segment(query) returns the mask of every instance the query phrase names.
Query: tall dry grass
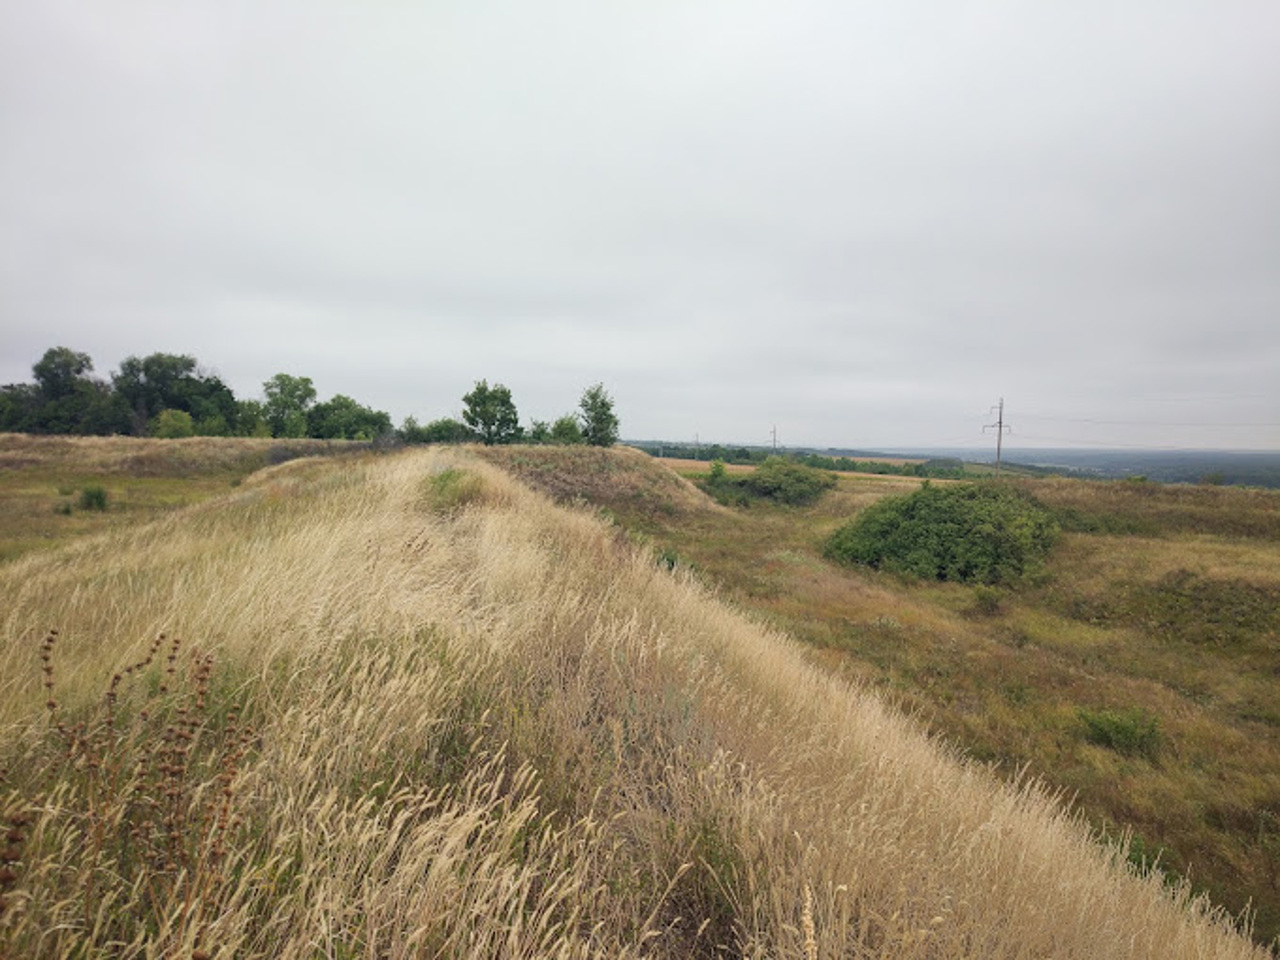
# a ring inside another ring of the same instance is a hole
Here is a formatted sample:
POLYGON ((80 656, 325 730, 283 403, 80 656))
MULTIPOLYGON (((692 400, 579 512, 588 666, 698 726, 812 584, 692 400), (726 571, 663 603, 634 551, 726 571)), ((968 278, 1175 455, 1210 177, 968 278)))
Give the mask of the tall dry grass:
POLYGON ((1264 957, 1221 916, 1154 879, 1136 877, 1036 784, 1003 785, 960 760, 877 700, 808 666, 789 641, 739 617, 692 582, 665 572, 590 515, 558 508, 465 451, 429 450, 363 462, 289 465, 217 502, 1 567, 0 813, 9 832, 0 940, 2 956, 543 957, 1264 957))

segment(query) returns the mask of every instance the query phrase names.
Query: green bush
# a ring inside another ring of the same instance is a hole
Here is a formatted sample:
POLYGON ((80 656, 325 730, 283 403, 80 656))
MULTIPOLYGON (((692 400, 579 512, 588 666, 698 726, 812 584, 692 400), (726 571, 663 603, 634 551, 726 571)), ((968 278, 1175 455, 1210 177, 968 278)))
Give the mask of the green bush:
POLYGON ((991 617, 1000 613, 1002 596, 998 588, 984 584, 979 584, 974 587, 972 611, 977 616, 991 617))
POLYGON ((790 505, 801 505, 810 503, 837 484, 836 477, 830 473, 810 467, 782 457, 770 456, 757 469, 741 478, 740 483, 749 492, 759 497, 790 505))
POLYGON ((1139 708, 1121 711, 1079 709, 1078 715, 1085 727, 1084 736, 1087 741, 1116 751, 1127 756, 1141 756, 1153 761, 1157 759, 1161 742, 1158 719, 1139 708))
POLYGON ((82 489, 78 504, 82 510, 106 511, 108 507, 108 491, 102 486, 95 485, 82 489))
POLYGON ((920 490, 905 496, 886 498, 866 509, 856 519, 836 530, 826 542, 824 554, 833 561, 907 573, 924 579, 992 584, 1014 582, 1038 566, 1058 536, 1058 526, 1049 513, 1031 498, 1012 489, 994 484, 967 484, 938 487, 926 483, 920 490))
POLYGON ((191 414, 183 410, 171 409, 163 409, 150 423, 149 432, 154 437, 165 439, 171 439, 191 437, 196 434, 195 424, 191 414))

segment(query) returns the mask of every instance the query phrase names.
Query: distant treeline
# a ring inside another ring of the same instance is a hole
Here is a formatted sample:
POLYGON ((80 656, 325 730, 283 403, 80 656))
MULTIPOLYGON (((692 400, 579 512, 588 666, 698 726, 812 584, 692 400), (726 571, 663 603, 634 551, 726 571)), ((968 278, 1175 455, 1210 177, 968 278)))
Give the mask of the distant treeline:
POLYGON ((618 426, 611 398, 600 383, 584 390, 578 412, 564 415, 553 422, 534 420, 527 430, 519 424, 516 408, 507 387, 480 380, 464 399, 463 421, 444 418, 422 425, 409 416, 397 431, 389 415, 339 393, 320 403, 312 379, 279 372, 263 383, 262 399, 239 399, 218 376, 203 369, 194 356, 162 353, 127 357, 108 378, 96 377, 91 356, 61 346, 48 349, 32 369, 34 382, 0 385, 0 431, 36 434, 126 435, 176 438, 194 436, 228 436, 437 443, 480 441, 486 443, 583 443, 606 446, 616 442, 618 426))
POLYGON ((844 456, 836 457, 804 452, 785 452, 778 454, 770 447, 730 447, 717 444, 699 445, 662 444, 649 442, 634 445, 653 456, 697 460, 709 462, 718 461, 728 464, 759 465, 772 456, 778 455, 803 465, 823 470, 917 477, 960 479, 966 474, 963 461, 953 458, 932 459, 919 463, 898 464, 877 460, 860 460, 844 456))
POLYGON ((62 346, 51 348, 33 366, 34 383, 0 385, 0 430, 35 434, 124 435, 167 437, 201 436, 242 436, 374 440, 393 433, 391 417, 340 394, 319 403, 311 378, 280 373, 263 383, 263 399, 239 399, 218 376, 203 369, 194 356, 162 353, 127 357, 108 378, 95 377, 91 356, 62 346))

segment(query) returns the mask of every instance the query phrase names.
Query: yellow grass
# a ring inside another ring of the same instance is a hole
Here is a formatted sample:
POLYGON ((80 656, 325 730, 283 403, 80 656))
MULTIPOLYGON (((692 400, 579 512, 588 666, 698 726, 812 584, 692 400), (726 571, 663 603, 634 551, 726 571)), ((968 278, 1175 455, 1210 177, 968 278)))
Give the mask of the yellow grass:
POLYGON ((0 566, 1 814, 21 837, 0 923, 0 956, 446 957, 729 956, 755 957, 1265 957, 1220 916, 1153 878, 1139 878, 1036 784, 1000 784, 985 769, 968 765, 876 698, 810 664, 790 640, 730 610, 688 577, 666 573, 592 515, 555 506, 465 450, 426 450, 364 461, 290 463, 220 499, 0 566), (142 659, 160 631, 184 640, 170 673, 160 660, 122 678, 108 728, 103 697, 113 674, 142 659), (52 627, 53 714, 46 708, 40 644, 52 627), (209 679, 188 672, 189 648, 213 659, 209 679), (158 775, 149 757, 182 755, 158 775), (191 830, 173 839, 158 826, 175 821, 191 830))

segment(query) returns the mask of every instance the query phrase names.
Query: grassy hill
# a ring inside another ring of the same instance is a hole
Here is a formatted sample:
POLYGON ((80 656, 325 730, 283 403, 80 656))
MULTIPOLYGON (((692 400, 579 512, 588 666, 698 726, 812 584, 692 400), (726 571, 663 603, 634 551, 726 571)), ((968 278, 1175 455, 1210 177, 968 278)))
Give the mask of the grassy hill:
MULTIPOLYGON (((0 956, 540 957, 1265 957, 1185 886, 1136 870, 1122 845, 1106 846, 1046 788, 1026 776, 1003 781, 923 733, 917 722, 768 624, 718 599, 760 596, 768 616, 802 622, 779 587, 784 570, 860 599, 842 613, 852 627, 900 587, 827 569, 806 554, 802 536, 903 482, 875 478, 839 488, 804 513, 714 507, 686 482, 628 452, 503 450, 508 473, 467 449, 422 449, 382 456, 293 460, 145 522, 115 523, 0 563, 0 815, 8 836, 0 882, 0 956), (716 556, 732 567, 730 526, 767 553, 766 568, 712 582, 716 556), (679 536, 681 556, 704 533, 704 574, 652 562, 659 534, 679 536), (616 523, 529 489, 512 472, 574 502, 600 495, 616 523)), ((888 639, 952 620, 943 597, 902 609, 898 627, 876 626, 888 639)))
MULTIPOLYGON (((833 567, 821 557, 821 542, 835 527, 885 495, 917 490, 919 480, 842 476, 836 489, 810 508, 753 503, 748 510, 707 510, 673 520, 615 497, 599 501, 629 529, 642 532, 659 552, 691 568, 736 606, 808 643, 813 660, 886 694, 974 758, 994 763, 1006 777, 1025 769, 1063 791, 1099 830, 1110 836, 1136 830, 1134 861, 1192 881, 1236 913, 1252 908, 1259 937, 1270 942, 1280 931, 1280 715, 1276 709, 1280 646, 1280 494, 1263 490, 1047 478, 1015 482, 1050 508, 1067 532, 1044 573, 1031 583, 998 592, 833 567)), ((698 478, 700 466, 688 465, 685 476, 698 478)))

